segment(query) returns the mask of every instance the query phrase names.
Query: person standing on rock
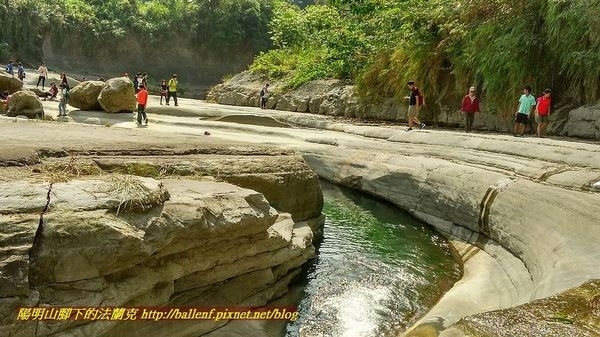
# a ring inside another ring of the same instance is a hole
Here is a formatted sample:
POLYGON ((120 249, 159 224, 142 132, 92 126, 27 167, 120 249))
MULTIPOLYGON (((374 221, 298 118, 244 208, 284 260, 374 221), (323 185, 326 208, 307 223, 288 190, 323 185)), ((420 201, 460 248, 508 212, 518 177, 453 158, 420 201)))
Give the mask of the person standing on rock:
POLYGON ((551 104, 551 89, 545 89, 542 96, 538 100, 536 108, 537 124, 537 136, 540 138, 544 137, 544 136, 549 119, 551 104))
POLYGON ((523 137, 525 126, 528 123, 530 115, 536 107, 536 101, 535 97, 531 93, 531 86, 527 86, 523 89, 523 93, 519 99, 519 105, 517 110, 515 114, 515 118, 514 137, 523 137))
POLYGON ((13 76, 14 76, 14 69, 13 60, 9 60, 9 61, 5 69, 7 73, 13 76))
POLYGON ((160 97, 160 105, 163 105, 163 99, 164 97, 166 101, 167 90, 168 92, 168 87, 165 79, 162 79, 160 85, 160 91, 159 89, 160 97))
POLYGON ((144 125, 148 126, 148 121, 147 116, 145 110, 145 108, 147 104, 148 96, 148 92, 143 84, 140 84, 138 93, 137 94, 137 123, 138 127, 144 125), (143 120, 144 124, 141 124, 143 120))
POLYGON ((175 107, 176 106, 178 106, 177 95, 177 86, 178 82, 177 78, 177 74, 173 74, 172 78, 169 81, 167 87, 168 85, 168 90, 167 94, 166 103, 167 107, 169 104, 170 98, 173 97, 175 107))
POLYGON ((69 93, 69 89, 62 82, 59 86, 60 91, 61 95, 58 108, 59 108, 59 117, 63 116, 67 116, 67 112, 66 107, 68 99, 69 93))
POLYGON ((260 105, 261 109, 267 109, 267 103, 269 95, 269 83, 266 83, 260 92, 260 100, 261 98, 260 105))
POLYGON ((468 94, 463 98, 460 111, 464 114, 465 118, 465 128, 467 133, 471 132, 474 120, 475 114, 480 112, 479 99, 476 95, 476 87, 471 87, 468 94))
POLYGON ((18 77, 22 82, 26 76, 24 68, 21 62, 19 62, 18 65, 18 77))
POLYGON ((42 63, 38 69, 39 76, 38 79, 36 86, 37 89, 41 81, 42 87, 42 92, 44 89, 45 84, 45 80, 47 77, 48 73, 48 69, 45 65, 45 63, 42 63))
POLYGON ((414 81, 408 81, 407 85, 410 90, 409 96, 407 97, 409 101, 408 112, 408 129, 405 131, 411 131, 414 124, 418 125, 420 129, 423 129, 426 125, 418 119, 418 114, 424 103, 424 99, 422 94, 416 85, 414 81))
MULTIPOLYGON (((61 81, 61 83, 59 83, 62 85, 68 90, 70 89, 68 82, 68 81, 67 77, 65 73, 61 73, 60 75, 61 81)), ((59 88, 60 88, 60 86, 59 84, 59 88)))

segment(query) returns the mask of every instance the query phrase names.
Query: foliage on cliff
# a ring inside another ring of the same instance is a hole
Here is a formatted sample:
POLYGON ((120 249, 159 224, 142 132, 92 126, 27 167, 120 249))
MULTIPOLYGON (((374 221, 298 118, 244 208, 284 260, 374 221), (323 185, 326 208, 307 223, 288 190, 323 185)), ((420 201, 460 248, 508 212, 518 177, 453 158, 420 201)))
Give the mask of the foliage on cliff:
POLYGON ((383 0, 329 0, 301 9, 282 0, 275 0, 274 15, 269 27, 274 49, 257 56, 250 70, 270 73, 271 77, 283 79, 292 88, 313 79, 332 77, 354 80, 363 99, 375 101, 385 97, 401 97, 405 95, 407 79, 415 79, 434 101, 453 99, 473 84, 485 95, 489 104, 505 114, 513 113, 523 86, 532 85, 536 93, 549 86, 561 101, 580 103, 595 102, 600 96, 600 5, 600 0, 415 0, 405 1, 383 0))
POLYGON ((97 47, 110 48, 117 40, 134 39, 142 41, 150 48, 160 46, 162 42, 172 39, 185 42, 180 48, 188 48, 194 52, 215 53, 225 55, 229 53, 249 53, 253 54, 270 47, 267 25, 272 15, 272 0, 63 0, 59 1, 37 0, 9 0, 0 5, 0 21, 2 25, 0 32, 0 58, 37 58, 36 63, 42 58, 42 44, 45 37, 51 36, 56 40, 80 40, 84 45, 86 51, 92 54, 97 47))

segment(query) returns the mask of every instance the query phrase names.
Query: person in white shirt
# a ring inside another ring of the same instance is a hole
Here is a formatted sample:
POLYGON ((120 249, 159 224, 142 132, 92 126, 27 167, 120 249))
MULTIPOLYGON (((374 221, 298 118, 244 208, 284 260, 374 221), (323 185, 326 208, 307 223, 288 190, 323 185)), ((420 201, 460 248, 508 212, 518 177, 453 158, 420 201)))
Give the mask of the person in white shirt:
POLYGON ((36 86, 37 89, 41 81, 42 87, 42 91, 44 90, 45 80, 48 74, 48 70, 44 63, 42 63, 38 69, 39 76, 38 79, 36 86))

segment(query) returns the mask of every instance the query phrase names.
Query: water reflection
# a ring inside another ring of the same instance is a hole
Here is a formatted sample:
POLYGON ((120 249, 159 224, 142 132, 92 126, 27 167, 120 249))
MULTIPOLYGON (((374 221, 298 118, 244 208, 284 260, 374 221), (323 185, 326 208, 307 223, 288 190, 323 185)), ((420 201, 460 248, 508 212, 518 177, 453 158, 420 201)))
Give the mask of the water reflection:
POLYGON ((436 301, 447 286, 457 280, 460 275, 460 268, 453 256, 446 241, 438 234, 396 207, 367 196, 322 182, 325 202, 324 212, 327 217, 322 240, 318 246, 318 258, 308 267, 304 281, 306 285, 304 296, 299 305, 300 319, 287 327, 287 336, 311 337, 316 336, 371 337, 394 336, 426 311, 436 301))

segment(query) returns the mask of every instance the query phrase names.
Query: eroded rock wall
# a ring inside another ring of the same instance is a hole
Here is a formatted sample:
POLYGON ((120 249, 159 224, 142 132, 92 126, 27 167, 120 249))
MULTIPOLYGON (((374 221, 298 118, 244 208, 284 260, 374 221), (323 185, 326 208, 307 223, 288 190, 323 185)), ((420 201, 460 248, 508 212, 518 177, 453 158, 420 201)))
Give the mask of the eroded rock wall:
MULTIPOLYGON (((331 79, 311 81, 294 90, 279 90, 277 81, 271 82, 271 93, 267 105, 269 109, 356 118, 372 119, 407 122, 407 100, 387 99, 377 104, 362 103, 355 93, 354 86, 344 81, 331 79)), ((596 105, 572 110, 568 107, 563 107, 551 113, 548 131, 551 134, 600 140, 600 107, 596 105)), ((267 80, 264 76, 241 72, 227 81, 212 88, 207 97, 207 101, 215 103, 240 106, 259 106, 259 91, 267 80)), ((428 97, 426 101, 430 103, 421 112, 419 117, 428 123, 454 127, 464 126, 464 116, 458 111, 459 103, 436 102, 434 97, 428 97)), ((476 115, 474 125, 475 129, 509 132, 514 124, 513 118, 500 115, 488 108, 484 97, 481 107, 482 113, 476 115)))
POLYGON ((15 319, 19 307, 46 306, 69 307, 192 306, 196 307, 226 305, 261 306, 285 294, 291 281, 298 275, 300 266, 315 255, 311 225, 322 224, 320 186, 316 176, 297 155, 252 157, 225 155, 145 157, 142 165, 139 158, 129 156, 126 160, 113 156, 88 157, 89 153, 81 149, 81 157, 64 157, 62 152, 43 152, 55 159, 38 154, 39 161, 33 170, 11 166, 0 172, 0 335, 21 336, 197 336, 217 329, 227 321, 80 321, 20 321, 15 319), (180 176, 181 171, 152 171, 147 167, 209 167, 217 171, 220 164, 228 179, 218 179, 201 169, 180 176), (288 192, 298 186, 301 203, 287 204, 281 200, 284 191, 288 192), (263 193, 224 182, 238 175, 241 183, 264 189, 263 193), (8 172, 18 172, 19 179, 9 179, 8 172))

